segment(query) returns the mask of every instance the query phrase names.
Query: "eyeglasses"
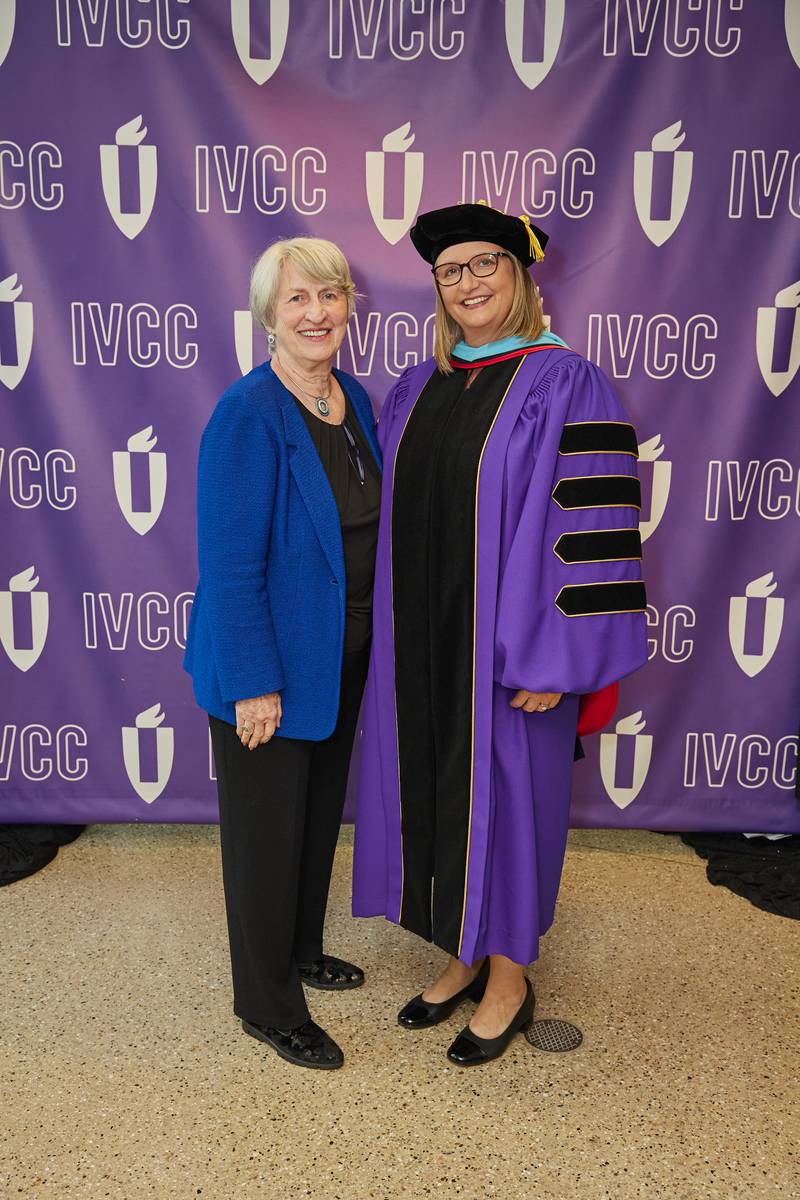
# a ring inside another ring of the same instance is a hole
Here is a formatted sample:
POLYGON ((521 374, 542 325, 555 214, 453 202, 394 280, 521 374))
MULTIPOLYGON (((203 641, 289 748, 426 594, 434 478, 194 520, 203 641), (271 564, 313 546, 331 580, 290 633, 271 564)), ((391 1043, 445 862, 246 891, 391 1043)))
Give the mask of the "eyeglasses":
POLYGON ((344 420, 341 426, 347 442, 347 451, 349 461, 355 472, 361 486, 365 484, 365 469, 357 441, 346 420, 344 420))
POLYGON ((499 261, 502 257, 511 257, 508 253, 501 251, 496 252, 485 252, 474 256, 465 263, 446 263, 440 264, 433 268, 432 272, 438 284, 443 287, 454 286, 460 282, 465 266, 475 278, 488 277, 496 272, 499 261))

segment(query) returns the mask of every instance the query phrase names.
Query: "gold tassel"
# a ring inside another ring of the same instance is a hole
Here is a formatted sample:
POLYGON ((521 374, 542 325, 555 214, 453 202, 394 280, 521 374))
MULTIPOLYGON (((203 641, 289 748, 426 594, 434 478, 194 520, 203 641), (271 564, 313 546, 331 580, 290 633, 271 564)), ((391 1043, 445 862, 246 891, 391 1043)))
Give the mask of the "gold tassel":
POLYGON ((525 226, 528 235, 531 252, 536 263, 543 261, 545 256, 544 251, 531 225, 528 215, 521 215, 519 219, 522 221, 525 226))

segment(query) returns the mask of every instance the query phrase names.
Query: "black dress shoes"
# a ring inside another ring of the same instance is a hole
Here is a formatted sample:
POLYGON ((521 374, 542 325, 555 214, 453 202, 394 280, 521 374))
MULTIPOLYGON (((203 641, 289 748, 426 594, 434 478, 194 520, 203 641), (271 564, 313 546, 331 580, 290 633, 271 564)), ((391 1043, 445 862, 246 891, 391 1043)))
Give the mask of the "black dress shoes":
POLYGON ((242 1028, 250 1035, 272 1046, 280 1057, 293 1064, 309 1068, 330 1070, 342 1067, 344 1059, 341 1049, 316 1023, 309 1019, 302 1025, 290 1030, 285 1030, 253 1024, 242 1019, 242 1028))
POLYGON ((465 999, 472 999, 478 1002, 482 999, 488 978, 490 961, 486 958, 476 977, 464 988, 448 999, 438 1003, 424 1000, 421 993, 409 1001, 400 1011, 397 1019, 399 1024, 407 1029, 416 1030, 433 1026, 447 1019, 465 999))
POLYGON ((467 1025, 447 1050, 447 1059, 460 1066, 468 1066, 479 1065, 493 1060, 501 1056, 516 1033, 527 1030, 532 1023, 535 1000, 534 992, 529 980, 526 979, 526 996, 518 1011, 506 1029, 497 1037, 489 1039, 478 1037, 467 1025))
POLYGON ((356 966, 338 958, 325 955, 309 963, 297 964, 301 981, 306 985, 325 990, 345 990, 360 987, 364 982, 364 972, 356 966))

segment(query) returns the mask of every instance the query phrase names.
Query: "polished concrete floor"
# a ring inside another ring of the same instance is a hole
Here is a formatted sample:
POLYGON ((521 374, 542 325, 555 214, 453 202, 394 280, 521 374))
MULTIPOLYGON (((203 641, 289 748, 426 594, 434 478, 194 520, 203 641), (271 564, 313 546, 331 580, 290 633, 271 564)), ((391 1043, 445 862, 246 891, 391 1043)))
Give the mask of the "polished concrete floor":
POLYGON ((329 914, 329 950, 364 965, 368 983, 355 993, 311 993, 312 1012, 346 1050, 345 1070, 328 1073, 294 1068, 242 1033, 232 1014, 215 827, 95 826, 36 876, 0 891, 3 936, 2 1103, 0 1118, 0 1195, 4 1197, 240 1200, 305 1197, 334 1200, 514 1197, 571 1200, 769 1200, 800 1196, 800 1097, 797 1086, 800 924, 764 913, 706 881, 703 862, 675 838, 643 833, 577 831, 571 837, 557 919, 533 972, 539 1015, 570 1019, 585 1031, 583 1047, 569 1054, 543 1054, 518 1037, 503 1060, 468 1072, 448 1065, 443 1051, 469 1014, 466 1008, 440 1027, 413 1036, 395 1025, 395 1010, 438 969, 440 952, 378 919, 355 922, 347 915, 351 849, 348 829, 341 838, 329 914))

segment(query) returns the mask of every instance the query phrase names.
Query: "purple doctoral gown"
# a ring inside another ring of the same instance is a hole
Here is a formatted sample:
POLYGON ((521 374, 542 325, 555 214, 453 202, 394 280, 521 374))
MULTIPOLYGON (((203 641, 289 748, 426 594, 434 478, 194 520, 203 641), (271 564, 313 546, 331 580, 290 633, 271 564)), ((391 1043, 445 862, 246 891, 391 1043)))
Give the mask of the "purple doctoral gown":
MULTIPOLYGON (((552 924, 567 835, 570 785, 579 695, 597 690, 639 668, 647 659, 638 523, 639 505, 635 437, 619 400, 602 371, 572 351, 549 346, 523 356, 498 407, 480 456, 475 487, 473 669, 468 808, 463 894, 456 895, 458 942, 443 947, 469 963, 486 954, 503 954, 524 965, 538 957, 538 939, 552 924), (508 705, 515 692, 523 688, 564 694, 560 704, 545 714, 529 714, 508 705)), ((400 781, 394 661, 404 650, 393 642, 392 522, 396 457, 409 417, 436 369, 430 360, 405 372, 388 396, 377 428, 384 459, 382 507, 375 577, 373 643, 365 696, 355 839, 353 913, 358 916, 382 915, 404 925, 404 815, 400 781)))

